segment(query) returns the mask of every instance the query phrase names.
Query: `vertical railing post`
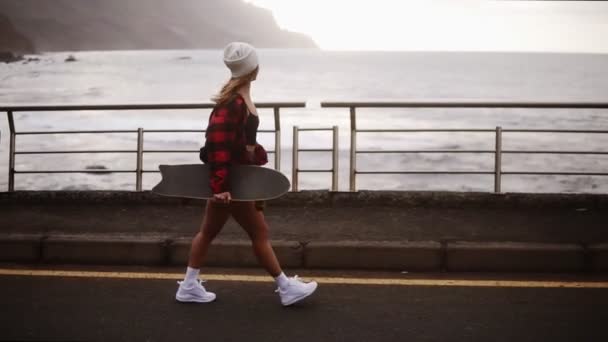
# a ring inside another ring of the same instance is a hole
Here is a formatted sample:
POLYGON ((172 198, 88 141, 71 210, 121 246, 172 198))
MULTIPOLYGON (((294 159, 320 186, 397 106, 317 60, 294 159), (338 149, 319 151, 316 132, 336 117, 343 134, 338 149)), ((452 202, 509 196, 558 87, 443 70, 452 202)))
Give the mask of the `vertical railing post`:
POLYGON ((499 125, 496 129, 495 155, 495 178, 494 193, 501 193, 501 180, 502 158, 502 129, 499 125))
POLYGON ((144 131, 143 133, 143 128, 138 128, 137 152, 137 156, 136 179, 136 191, 142 191, 143 159, 143 142, 144 136, 143 138, 144 131))
POLYGON ((355 180, 356 174, 356 107, 350 107, 350 119, 351 129, 350 152, 350 171, 349 175, 350 185, 350 191, 356 191, 356 178, 355 180))
POLYGON ((10 139, 9 148, 9 169, 8 178, 9 176, 8 185, 8 191, 13 193, 15 182, 15 160, 16 138, 16 134, 14 122, 13 113, 10 109, 7 112, 9 127, 9 134, 10 132, 9 141, 10 139))
POLYGON ((333 135, 332 156, 332 191, 338 191, 338 182, 339 160, 339 135, 338 126, 334 126, 332 131, 333 135))
POLYGON ((293 129, 292 162, 292 191, 298 191, 298 182, 299 154, 299 139, 298 126, 294 126, 293 129))
POLYGON ((281 152, 281 137, 280 114, 280 108, 278 107, 274 107, 274 112, 275 134, 275 168, 278 172, 280 170, 281 152))

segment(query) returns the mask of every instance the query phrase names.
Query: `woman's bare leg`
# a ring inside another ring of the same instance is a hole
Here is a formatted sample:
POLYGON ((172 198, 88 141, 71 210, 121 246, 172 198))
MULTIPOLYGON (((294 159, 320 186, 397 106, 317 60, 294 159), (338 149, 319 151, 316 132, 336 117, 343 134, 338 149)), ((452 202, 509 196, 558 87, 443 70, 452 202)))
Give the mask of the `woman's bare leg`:
POLYGON ((189 267, 197 269, 201 267, 210 245, 213 240, 221 230, 228 219, 230 214, 230 208, 229 206, 208 201, 205 210, 205 214, 199 231, 192 241, 188 265, 189 267))
POLYGON ((254 202, 233 202, 230 206, 232 216, 247 233, 251 239, 254 252, 260 263, 272 277, 278 277, 282 272, 280 265, 269 241, 269 235, 268 226, 264 217, 263 212, 257 210, 255 206, 254 202))

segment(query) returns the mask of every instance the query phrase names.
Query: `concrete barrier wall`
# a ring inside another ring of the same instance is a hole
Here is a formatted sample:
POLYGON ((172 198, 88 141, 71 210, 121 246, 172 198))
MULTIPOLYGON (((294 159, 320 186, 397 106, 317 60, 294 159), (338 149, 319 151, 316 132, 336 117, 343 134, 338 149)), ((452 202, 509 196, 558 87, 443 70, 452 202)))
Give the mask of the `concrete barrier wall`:
MULTIPOLYGON (((274 241, 273 246, 282 264, 289 268, 370 269, 407 271, 560 272, 608 272, 608 242, 586 243, 559 243, 490 241, 274 241)), ((91 235, 6 234, 0 230, 0 262, 62 263, 146 265, 186 265, 191 239, 165 236, 91 235)), ((608 211, 608 195, 576 194, 508 194, 429 192, 393 192, 363 191, 355 193, 345 193, 321 191, 306 191, 288 194, 270 204, 274 207, 311 207, 404 207, 469 208, 520 208, 528 210, 532 208, 582 208, 608 211)), ((149 192, 58 192, 26 192, 0 193, 0 205, 23 206, 48 203, 83 204, 110 203, 137 204, 148 203, 174 205, 196 204, 203 201, 161 197, 149 192)), ((216 241, 210 250, 206 264, 211 266, 248 267, 258 265, 249 241, 216 241)))
MULTIPOLYGON (((304 243, 293 241, 273 241, 272 245, 282 265, 288 268, 390 270, 411 272, 422 271, 489 272, 608 272, 608 244, 591 245, 526 243, 516 242, 468 242, 464 241, 443 243, 430 241, 426 242, 367 242, 347 241, 304 243)), ((100 236, 59 236, 47 237, 40 235, 0 235, 0 261, 9 262, 90 264, 111 265, 186 265, 190 246, 190 239, 174 240, 159 238, 100 236)), ((205 264, 210 266, 233 267, 257 267, 258 263, 254 255, 249 241, 217 241, 211 247, 205 264)))

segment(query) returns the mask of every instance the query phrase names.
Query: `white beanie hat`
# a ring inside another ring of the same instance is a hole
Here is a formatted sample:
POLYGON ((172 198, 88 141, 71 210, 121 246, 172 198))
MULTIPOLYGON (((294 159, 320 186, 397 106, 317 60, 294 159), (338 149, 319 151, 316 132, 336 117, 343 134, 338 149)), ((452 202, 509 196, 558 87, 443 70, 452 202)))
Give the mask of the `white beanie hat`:
POLYGON ((249 44, 241 42, 234 42, 227 45, 224 50, 224 62, 231 71, 233 79, 244 76, 255 70, 258 66, 258 58, 254 47, 249 44))

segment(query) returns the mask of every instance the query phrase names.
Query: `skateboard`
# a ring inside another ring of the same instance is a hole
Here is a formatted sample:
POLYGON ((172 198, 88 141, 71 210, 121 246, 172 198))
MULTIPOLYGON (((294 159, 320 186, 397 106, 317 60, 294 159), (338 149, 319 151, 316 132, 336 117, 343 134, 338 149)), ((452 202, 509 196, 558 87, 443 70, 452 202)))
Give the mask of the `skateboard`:
MULTIPOLYGON (((229 170, 229 180, 231 187, 231 196, 233 201, 259 201, 268 200, 280 197, 290 189, 290 182, 283 174, 277 171, 259 166, 245 165, 232 165, 229 170)), ((209 164, 184 164, 182 165, 159 165, 162 179, 151 191, 164 196, 201 199, 209 199, 213 197, 209 182, 209 164)))

